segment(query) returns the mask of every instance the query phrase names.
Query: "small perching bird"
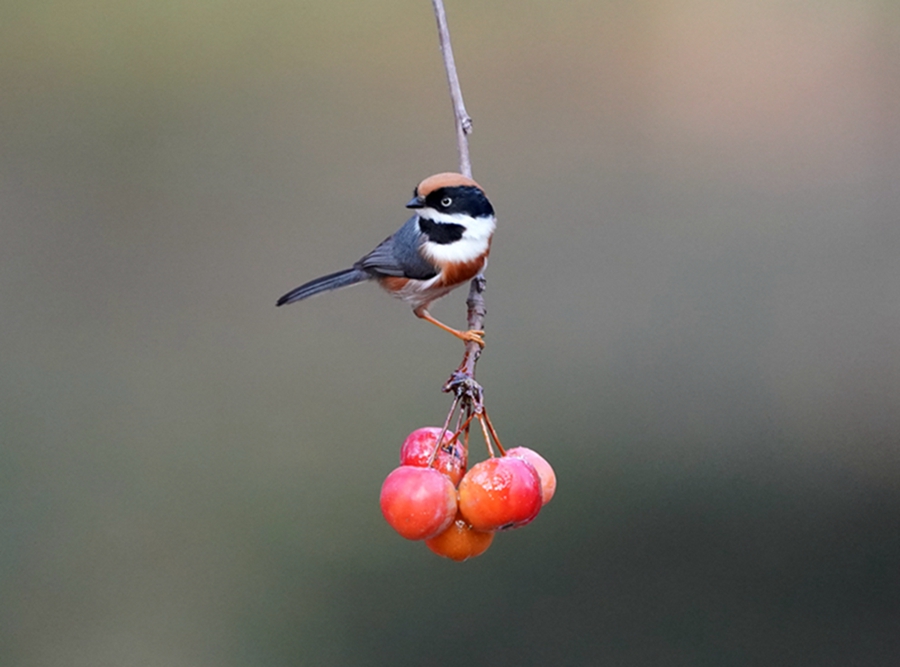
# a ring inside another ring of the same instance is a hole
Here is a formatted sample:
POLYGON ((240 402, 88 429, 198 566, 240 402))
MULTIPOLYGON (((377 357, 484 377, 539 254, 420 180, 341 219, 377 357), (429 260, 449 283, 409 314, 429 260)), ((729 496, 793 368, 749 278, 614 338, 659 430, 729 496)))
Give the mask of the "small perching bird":
POLYGON ((429 176, 415 188, 413 198, 405 205, 416 212, 403 226, 350 268, 317 278, 287 293, 277 301, 278 306, 302 300, 320 293, 337 289, 368 280, 377 280, 384 289, 411 306, 415 315, 432 323, 466 342, 475 342, 484 347, 483 331, 475 330, 459 331, 444 324, 427 312, 430 304, 478 275, 486 266, 496 222, 493 208, 481 187, 472 179, 454 171, 429 176))

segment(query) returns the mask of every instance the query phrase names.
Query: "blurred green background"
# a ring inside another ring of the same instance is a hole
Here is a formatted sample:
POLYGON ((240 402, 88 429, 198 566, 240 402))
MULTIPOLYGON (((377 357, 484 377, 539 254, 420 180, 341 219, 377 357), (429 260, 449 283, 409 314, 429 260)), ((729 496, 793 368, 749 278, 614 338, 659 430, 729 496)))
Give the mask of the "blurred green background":
MULTIPOLYGON (((535 447, 557 467, 558 496, 529 528, 500 535, 484 557, 456 565, 394 535, 381 518, 376 498, 406 433, 440 422, 450 402, 438 389, 461 357, 461 347, 369 284, 276 311, 275 298, 303 281, 348 266, 401 224, 412 188, 424 175, 457 167, 450 107, 429 2, 5 0, 0 15, 0 665, 39 667, 371 665, 895 665, 900 646, 900 8, 887 0, 453 2, 447 7, 466 102, 475 121, 472 161, 501 218, 488 275, 488 347, 478 371, 504 444, 535 447)), ((434 307, 438 318, 463 326, 462 290, 434 307)))

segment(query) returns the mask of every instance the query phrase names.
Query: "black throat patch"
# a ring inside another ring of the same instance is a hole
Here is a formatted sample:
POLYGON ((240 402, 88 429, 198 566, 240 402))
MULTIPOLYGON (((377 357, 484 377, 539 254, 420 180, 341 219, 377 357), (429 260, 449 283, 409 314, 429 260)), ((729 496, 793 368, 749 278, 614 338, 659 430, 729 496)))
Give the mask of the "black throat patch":
POLYGON ((449 244, 461 239, 465 230, 465 226, 453 223, 437 223, 429 219, 420 217, 418 222, 421 230, 428 238, 429 241, 439 244, 449 244))

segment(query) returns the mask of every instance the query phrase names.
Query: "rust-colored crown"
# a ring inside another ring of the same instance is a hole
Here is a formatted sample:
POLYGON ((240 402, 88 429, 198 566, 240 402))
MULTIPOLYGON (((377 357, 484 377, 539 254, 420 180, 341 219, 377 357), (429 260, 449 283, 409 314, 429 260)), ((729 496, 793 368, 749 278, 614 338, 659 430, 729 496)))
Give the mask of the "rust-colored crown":
POLYGON ((448 187, 471 186, 483 190, 479 184, 470 178, 455 172, 445 172, 430 176, 419 183, 416 189, 416 194, 422 197, 426 197, 432 192, 444 187, 448 187))

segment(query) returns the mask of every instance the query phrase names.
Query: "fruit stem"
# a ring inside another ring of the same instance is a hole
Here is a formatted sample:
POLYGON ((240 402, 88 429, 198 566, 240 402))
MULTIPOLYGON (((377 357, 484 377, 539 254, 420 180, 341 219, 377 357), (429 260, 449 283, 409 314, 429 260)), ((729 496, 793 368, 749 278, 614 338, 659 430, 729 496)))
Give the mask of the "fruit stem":
POLYGON ((488 430, 485 423, 484 412, 478 413, 478 417, 483 433, 487 447, 490 458, 494 458, 495 454, 491 443, 491 439, 489 435, 488 430))
POLYGON ((448 427, 454 413, 461 399, 461 397, 457 395, 454 399, 445 421, 439 437, 436 442, 428 462, 428 467, 432 467, 435 461, 437 453, 442 446, 444 437, 448 431, 448 427))
POLYGON ((468 468, 469 437, 470 433, 469 425, 474 414, 469 408, 469 416, 466 422, 465 429, 465 434, 463 446, 463 452, 464 458, 463 463, 466 469, 468 468))
POLYGON ((486 424, 495 443, 500 451, 501 456, 505 456, 506 453, 492 424, 487 413, 486 408, 483 411, 483 417, 486 424))
MULTIPOLYGON (((469 427, 471 422, 475 415, 475 413, 471 413, 466 420, 462 425, 456 432, 450 442, 458 440, 460 434, 465 432, 468 437, 469 427)), ((467 448, 468 443, 467 438, 464 444, 467 448)))

